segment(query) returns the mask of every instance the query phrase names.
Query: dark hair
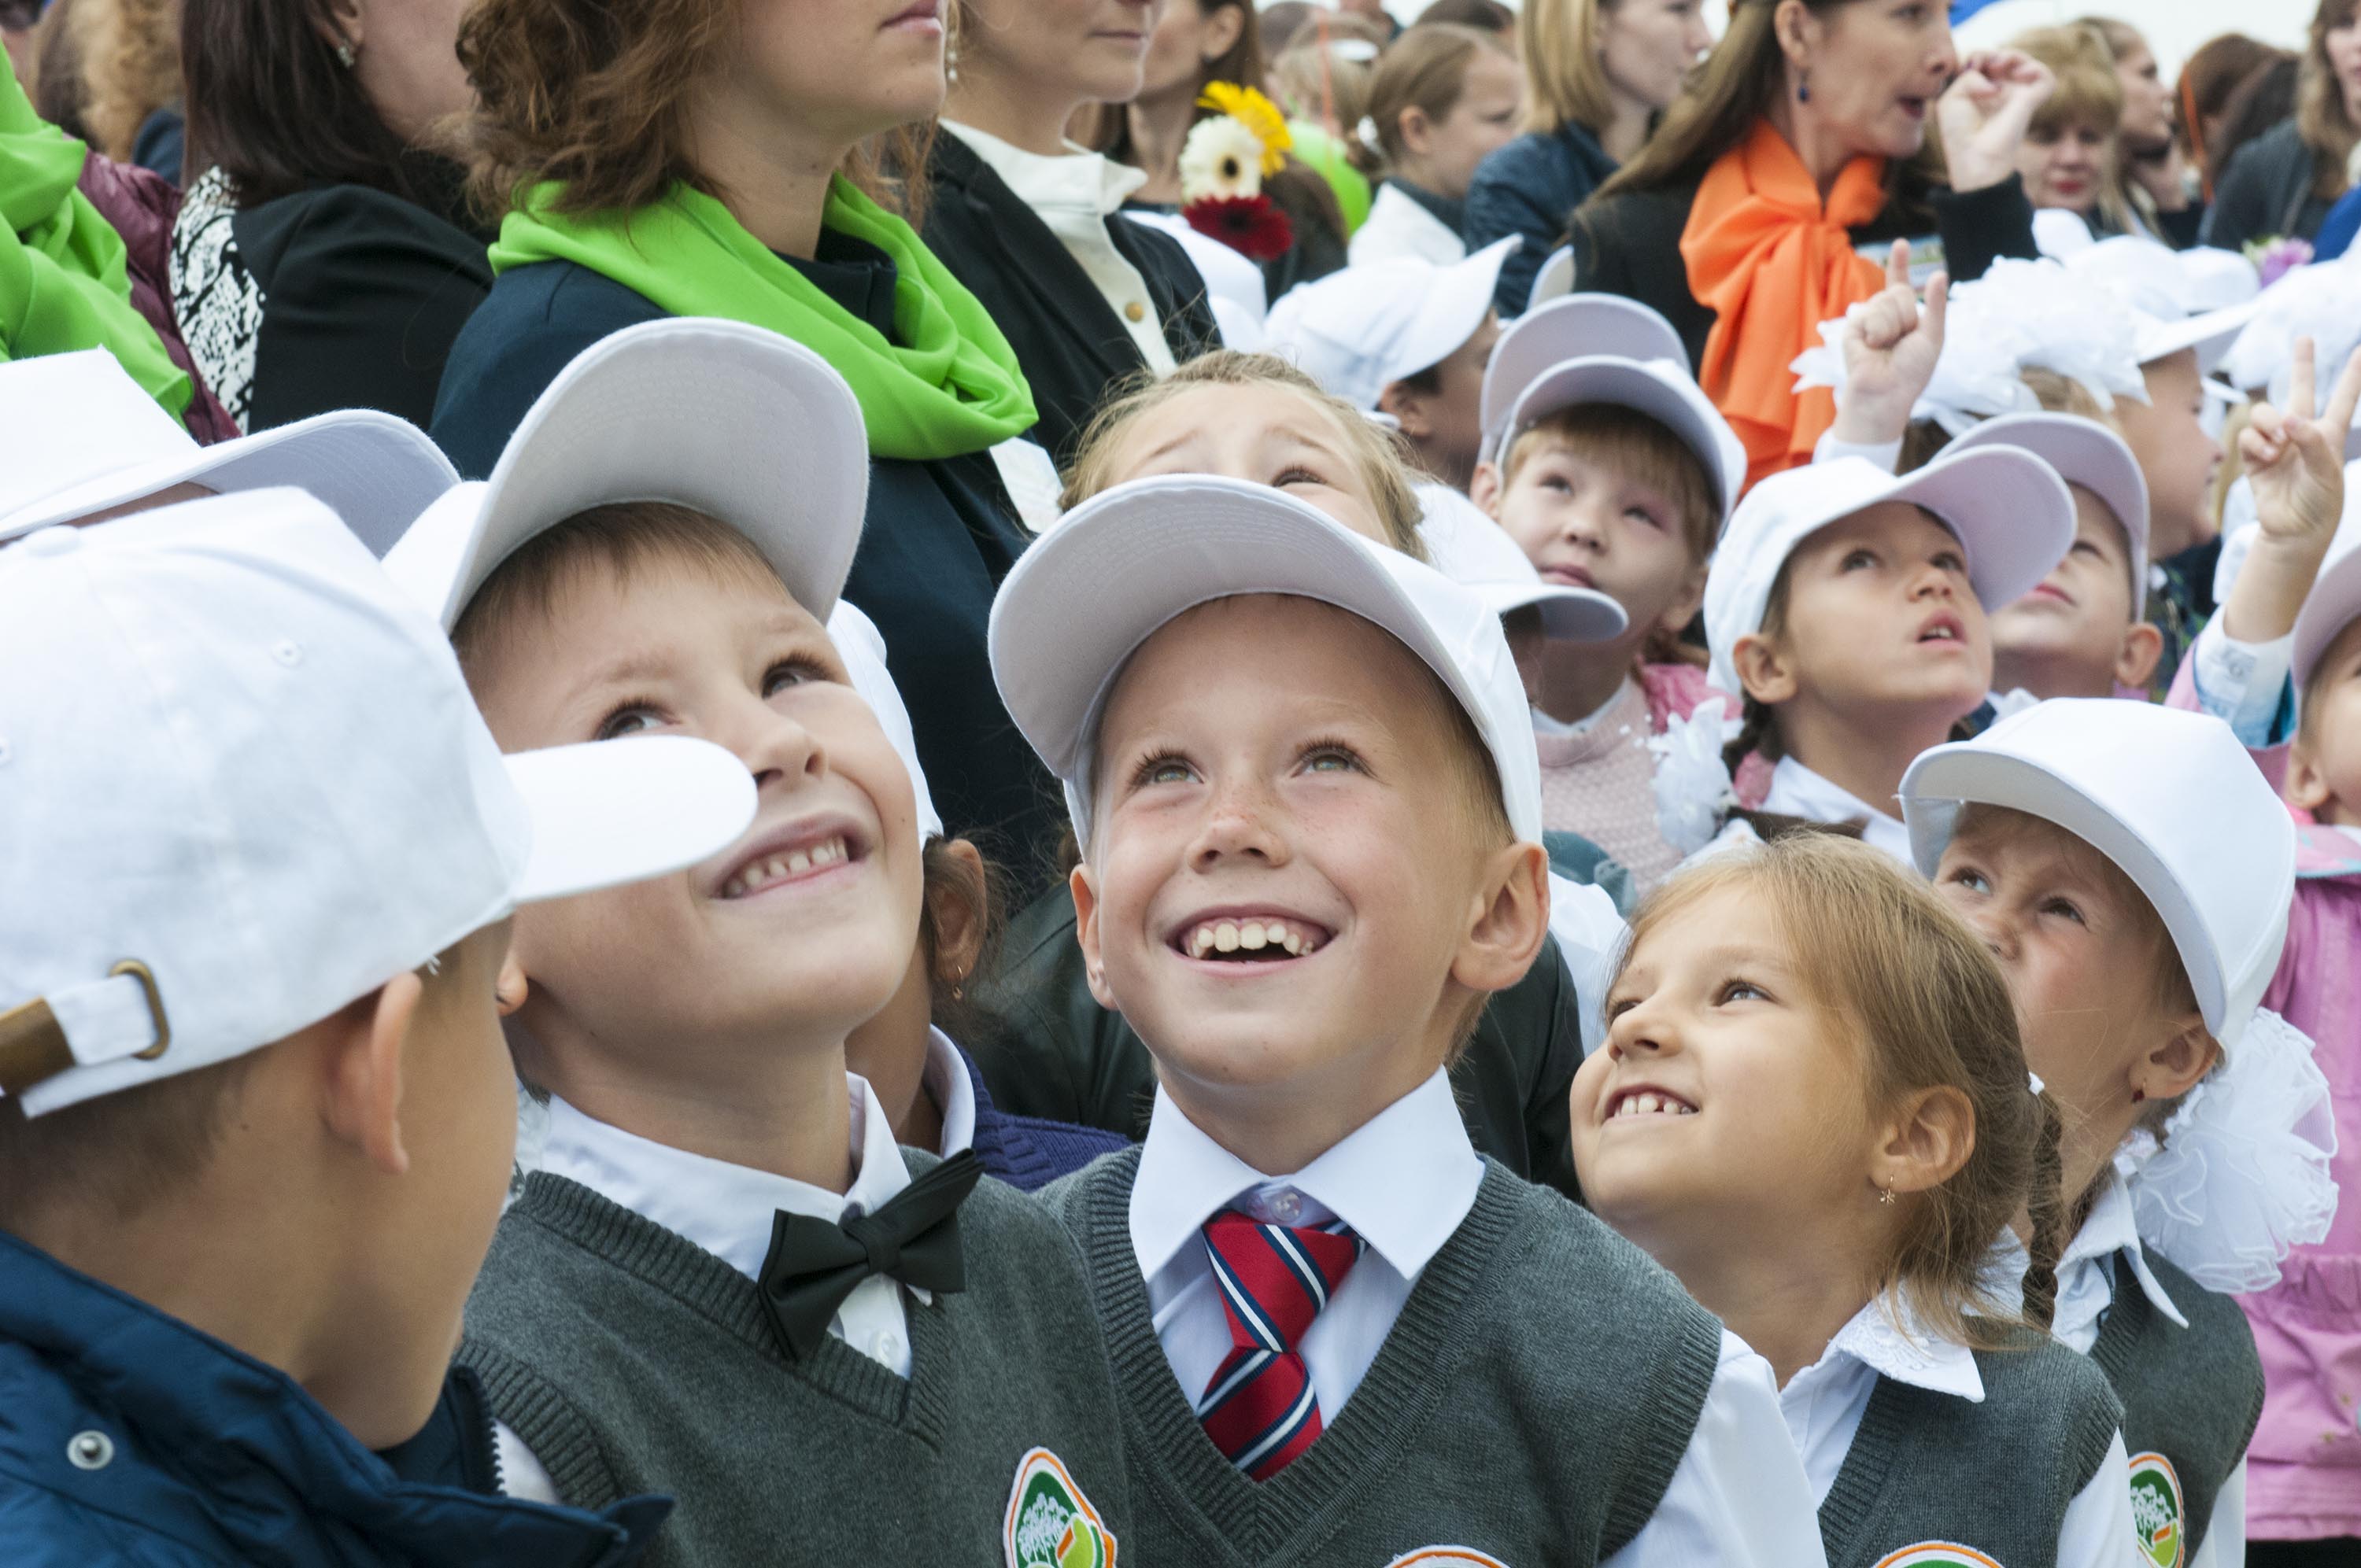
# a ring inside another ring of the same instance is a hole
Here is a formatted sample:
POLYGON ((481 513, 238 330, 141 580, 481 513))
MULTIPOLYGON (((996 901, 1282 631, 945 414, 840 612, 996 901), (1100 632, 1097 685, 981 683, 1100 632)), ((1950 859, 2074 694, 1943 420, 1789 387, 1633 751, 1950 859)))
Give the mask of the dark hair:
POLYGON ((924 889, 917 938, 928 969, 931 1023, 957 1040, 969 1041, 988 1036, 1001 1022, 978 998, 975 977, 992 972, 1006 921, 1002 899, 995 895, 1006 879, 994 861, 981 853, 974 862, 950 852, 948 840, 939 836, 927 840, 921 851, 924 889), (983 928, 976 961, 969 975, 947 988, 934 970, 941 944, 933 904, 937 896, 954 897, 969 905, 983 928))
MULTIPOLYGON (((1676 184, 1699 177, 1723 154, 1744 141, 1784 88, 1786 63, 1773 24, 1778 0, 1733 0, 1728 27, 1638 154, 1598 189, 1598 198, 1626 190, 1643 191, 1676 184)), ((1814 16, 1824 16, 1860 0, 1799 0, 1814 16)))
MULTIPOLYGON (((1242 19, 1237 40, 1221 57, 1205 64, 1199 76, 1198 91, 1210 82, 1227 82, 1264 91, 1268 81, 1258 16, 1252 0, 1194 0, 1206 14, 1230 7, 1240 11, 1242 19)), ((1082 138, 1116 162, 1137 166, 1137 154, 1131 143, 1126 104, 1102 104, 1095 133, 1082 138)), ((1200 106, 1197 118, 1218 112, 1200 106)))
POLYGON ((56 0, 39 19, 33 46, 34 60, 32 103, 38 115, 76 139, 87 141, 91 138, 82 115, 88 97, 82 67, 81 40, 71 20, 76 0, 56 0))
POLYGON ((2217 145, 2209 150, 2208 166, 2217 180, 2238 151, 2248 143, 2290 119, 2295 111, 2300 71, 2299 58, 2291 55, 2270 60, 2239 84, 2223 111, 2223 123, 2217 145))
POLYGON ((2212 175, 2218 167, 2213 149, 2205 141, 2204 122, 2220 115, 2243 82, 2281 53, 2244 34, 2224 34, 2202 45, 2185 60, 2176 89, 2178 128, 2185 152, 2203 167, 2210 199, 2212 175))
POLYGON ((331 39, 336 36, 327 0, 212 0, 184 6, 181 23, 181 49, 185 88, 188 168, 219 167, 230 180, 240 206, 250 206, 319 185, 353 184, 374 188, 431 208, 445 205, 447 172, 442 159, 412 148, 384 122, 351 71, 339 63, 331 39))
POLYGON ((1447 24, 1464 26, 1496 34, 1513 34, 1518 14, 1499 0, 1433 0, 1406 31, 1412 31, 1422 26, 1447 24))

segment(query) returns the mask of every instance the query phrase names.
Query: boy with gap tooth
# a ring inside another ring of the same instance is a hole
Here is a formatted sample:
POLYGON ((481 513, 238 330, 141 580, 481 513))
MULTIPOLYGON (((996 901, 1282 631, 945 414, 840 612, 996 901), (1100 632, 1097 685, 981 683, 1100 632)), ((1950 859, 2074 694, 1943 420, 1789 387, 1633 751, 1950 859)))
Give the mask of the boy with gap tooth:
POLYGON ((1518 1564, 1817 1564, 1823 1550, 1766 1366, 1642 1255, 1583 1212, 1473 1154, 1444 1070, 1487 1000, 1534 960, 1548 918, 1537 769, 1522 689, 1493 609, 1435 571, 1366 542, 1279 491, 1202 476, 1123 484, 1075 510, 1018 564, 994 606, 994 672, 1020 728, 1063 783, 1084 858, 1071 878, 1092 991, 1127 1019, 1157 1058, 1159 1085, 1144 1147, 1107 1157, 1048 1193, 1082 1249, 1124 1400, 1137 1549, 1148 1562, 1376 1564, 1445 1559, 1518 1564))

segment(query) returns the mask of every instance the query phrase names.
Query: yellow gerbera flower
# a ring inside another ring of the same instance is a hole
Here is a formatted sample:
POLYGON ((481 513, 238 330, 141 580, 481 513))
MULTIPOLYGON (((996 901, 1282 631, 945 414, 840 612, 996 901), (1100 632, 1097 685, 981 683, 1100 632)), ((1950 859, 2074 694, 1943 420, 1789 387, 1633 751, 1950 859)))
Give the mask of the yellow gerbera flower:
POLYGON ((1252 131, 1262 147, 1261 173, 1265 176, 1276 174, 1284 167, 1284 156, 1293 144, 1283 114, 1272 101, 1255 88, 1224 82, 1213 82, 1208 84, 1197 103, 1233 117, 1252 131))

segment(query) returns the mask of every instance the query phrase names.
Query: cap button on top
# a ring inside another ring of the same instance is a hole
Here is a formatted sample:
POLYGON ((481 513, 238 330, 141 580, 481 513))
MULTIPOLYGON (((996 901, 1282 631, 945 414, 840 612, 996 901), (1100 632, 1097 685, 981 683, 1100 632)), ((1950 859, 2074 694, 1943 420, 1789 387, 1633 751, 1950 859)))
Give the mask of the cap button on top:
POLYGON ((27 535, 20 543, 20 547, 31 554, 40 556, 53 556, 66 554, 80 548, 82 542, 80 530, 70 525, 51 525, 27 535))

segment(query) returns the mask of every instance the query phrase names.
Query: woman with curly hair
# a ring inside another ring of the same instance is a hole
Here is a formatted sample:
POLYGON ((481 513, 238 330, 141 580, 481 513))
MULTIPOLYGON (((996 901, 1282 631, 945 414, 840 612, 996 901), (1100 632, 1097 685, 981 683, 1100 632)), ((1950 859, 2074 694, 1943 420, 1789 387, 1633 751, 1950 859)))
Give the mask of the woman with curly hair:
POLYGON ((459 53, 478 97, 472 141, 478 192, 504 214, 489 262, 498 280, 454 347, 431 429, 463 474, 484 476, 534 399, 580 351, 622 327, 671 315, 719 316, 775 330, 822 355, 859 397, 872 459, 867 525, 846 591, 884 630, 897 683, 909 698, 919 753, 950 832, 1002 834, 994 851, 1022 865, 1053 839, 1047 781, 1001 706, 984 649, 994 589, 1027 543, 1010 488, 1053 484, 1046 457, 1022 436, 1037 424, 1036 404, 1009 343, 976 298, 877 195, 873 142, 937 115, 945 99, 945 13, 936 0, 480 0, 460 28, 459 53))

